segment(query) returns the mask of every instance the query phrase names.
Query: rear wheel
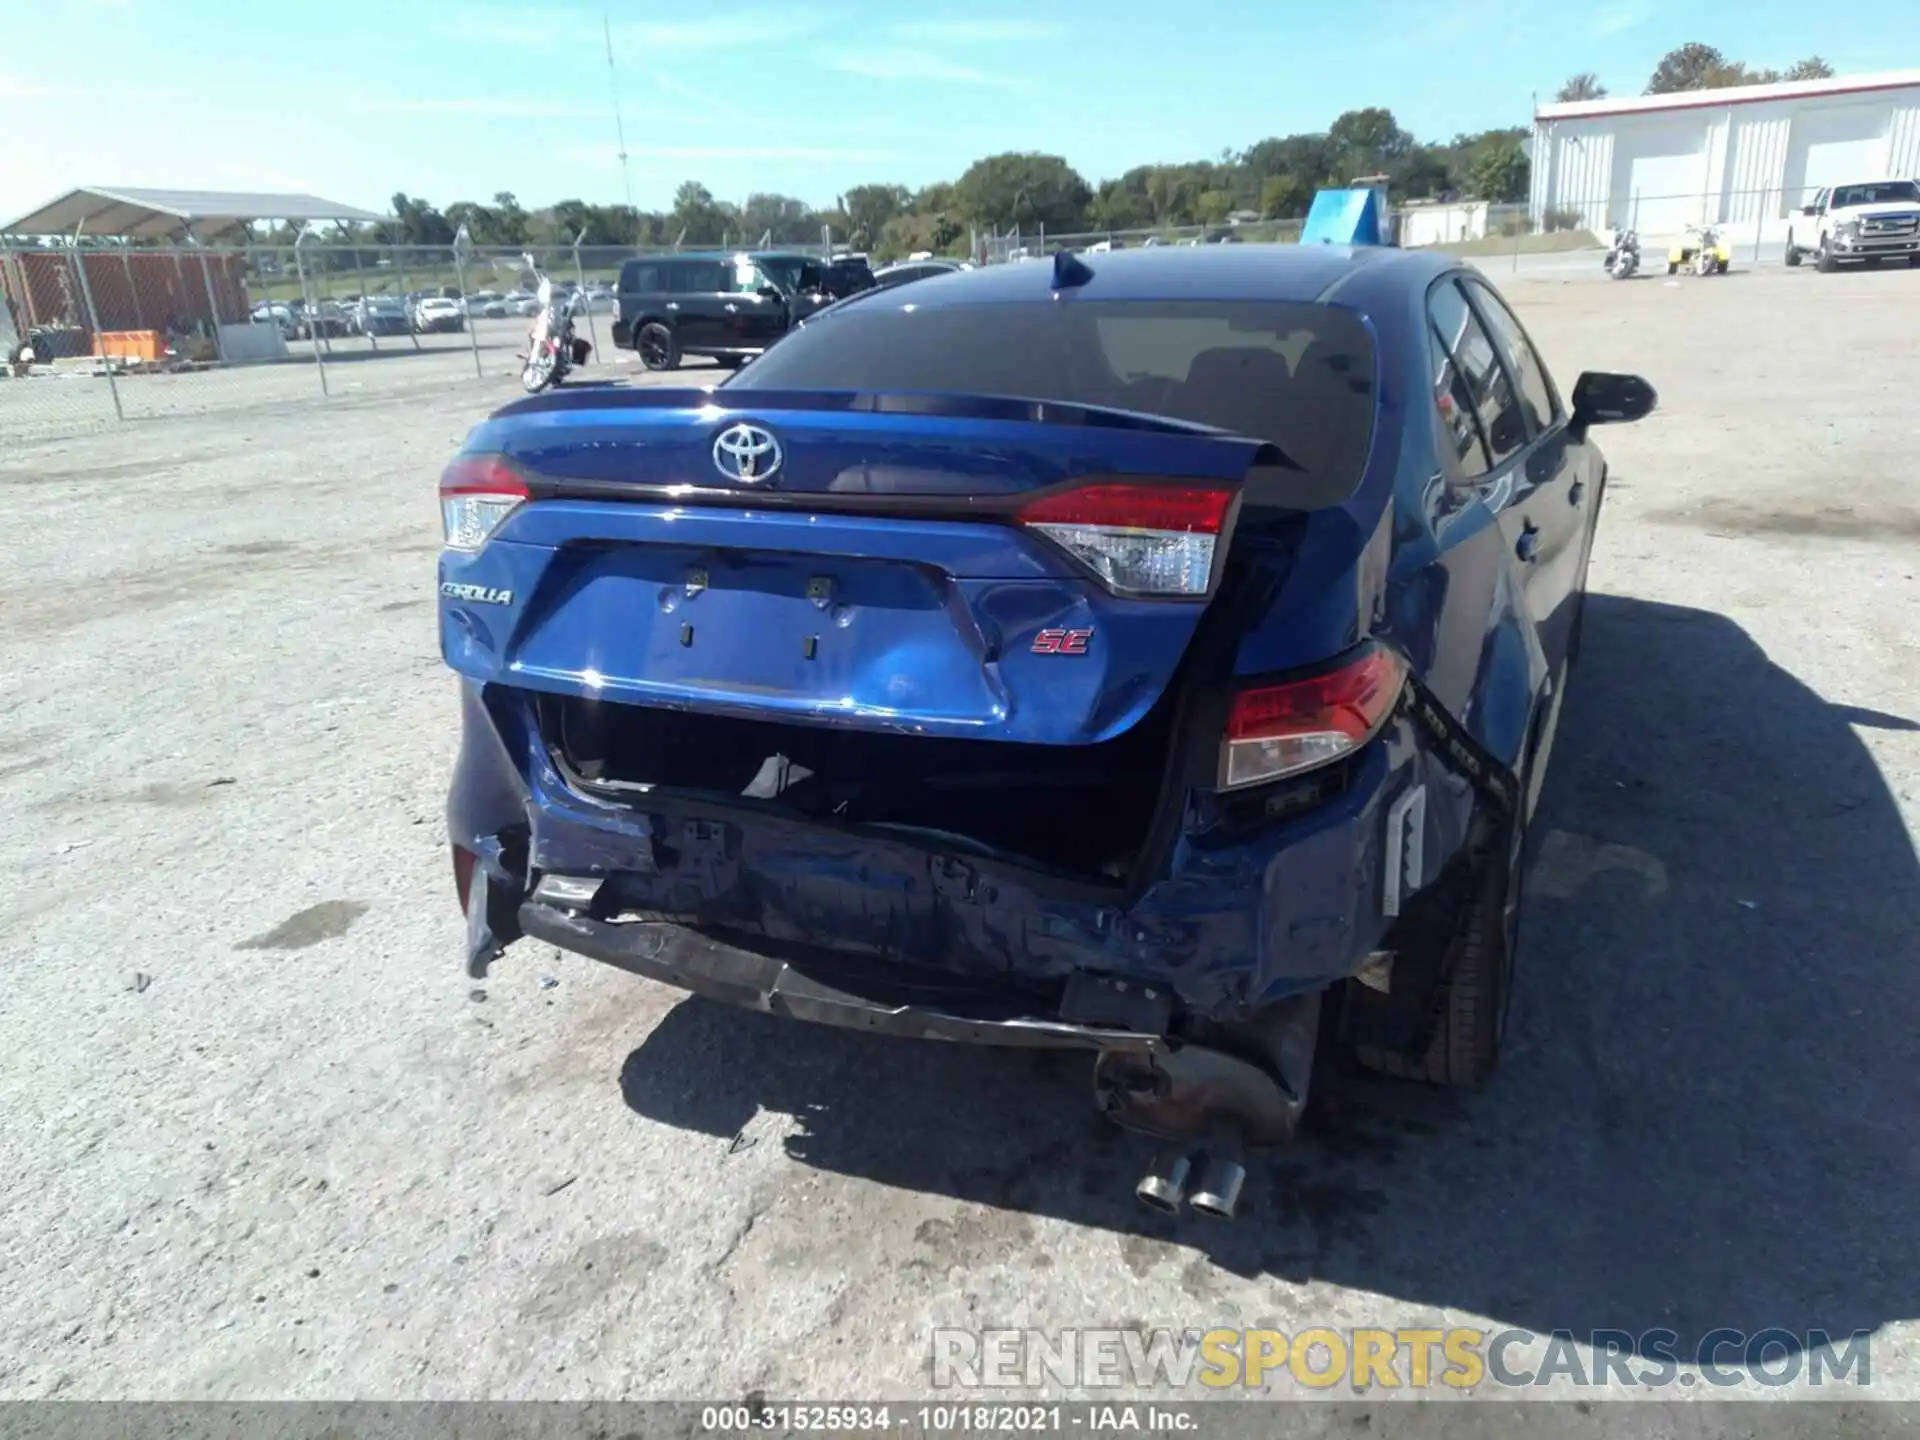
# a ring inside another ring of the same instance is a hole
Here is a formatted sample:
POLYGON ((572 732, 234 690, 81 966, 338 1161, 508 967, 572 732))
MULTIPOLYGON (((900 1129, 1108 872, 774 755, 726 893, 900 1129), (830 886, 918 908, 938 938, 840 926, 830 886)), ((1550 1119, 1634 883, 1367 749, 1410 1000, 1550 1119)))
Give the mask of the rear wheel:
POLYGON ((1784 260, 1787 267, 1796 267, 1801 263, 1802 253, 1789 236, 1786 246, 1784 260))
POLYGON ((1480 890, 1450 948, 1450 977, 1440 997, 1441 1011, 1426 1051, 1416 1055, 1361 1046, 1354 1056, 1366 1068, 1394 1077, 1450 1086, 1472 1085, 1486 1078, 1495 1069, 1507 1026, 1514 978, 1525 849, 1526 821, 1517 811, 1494 836, 1480 890))
POLYGON ((636 349, 645 368, 654 371, 665 371, 678 368, 681 358, 677 338, 667 326, 659 322, 650 322, 642 327, 636 338, 636 349))

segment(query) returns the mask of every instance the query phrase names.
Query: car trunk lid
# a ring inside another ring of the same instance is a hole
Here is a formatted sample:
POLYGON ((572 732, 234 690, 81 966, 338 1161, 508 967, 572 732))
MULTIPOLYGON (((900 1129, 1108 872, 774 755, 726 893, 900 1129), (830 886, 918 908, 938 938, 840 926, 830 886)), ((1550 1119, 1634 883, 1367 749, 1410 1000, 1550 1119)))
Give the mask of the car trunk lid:
POLYGON ((468 454, 496 456, 524 481, 528 503, 472 558, 449 556, 442 580, 517 597, 508 607, 453 596, 450 658, 470 675, 594 699, 920 734, 1066 745, 1098 744, 1127 730, 1162 697, 1218 587, 1222 560, 1251 478, 1263 505, 1280 495, 1311 503, 1313 481, 1260 440, 1139 415, 985 397, 650 391, 517 404, 471 438, 468 454))

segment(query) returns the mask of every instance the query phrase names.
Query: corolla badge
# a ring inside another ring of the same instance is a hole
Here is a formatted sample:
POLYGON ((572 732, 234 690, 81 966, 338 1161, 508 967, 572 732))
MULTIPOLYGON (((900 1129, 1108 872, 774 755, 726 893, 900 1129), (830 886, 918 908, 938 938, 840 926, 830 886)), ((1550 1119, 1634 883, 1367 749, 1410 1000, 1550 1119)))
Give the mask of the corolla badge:
POLYGON ((774 435, 765 429, 750 424, 740 423, 729 426, 716 437, 712 452, 715 466, 724 477, 748 484, 764 483, 771 478, 784 461, 782 447, 774 435))

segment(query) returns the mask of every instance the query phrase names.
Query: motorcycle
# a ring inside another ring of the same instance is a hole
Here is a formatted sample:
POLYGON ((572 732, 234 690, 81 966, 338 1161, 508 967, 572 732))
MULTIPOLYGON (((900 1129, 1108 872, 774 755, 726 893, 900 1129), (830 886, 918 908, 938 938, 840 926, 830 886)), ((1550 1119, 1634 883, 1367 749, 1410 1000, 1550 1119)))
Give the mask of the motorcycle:
POLYGON ((1668 257, 1668 274, 1675 274, 1683 267, 1691 268, 1696 275, 1703 276, 1727 273, 1731 259, 1730 249, 1722 243, 1714 226, 1689 225, 1685 240, 1670 249, 1668 257))
POLYGON ((1626 230, 1617 233, 1612 246, 1605 259, 1605 269, 1613 279, 1628 279, 1638 272, 1640 262, 1640 246, 1636 231, 1626 230))
POLYGON ((572 369, 585 363, 593 347, 574 334, 574 316, 581 302, 578 293, 559 291, 528 255, 524 259, 537 280, 536 294, 539 310, 531 330, 522 376, 523 388, 531 395, 550 387, 558 387, 572 369))

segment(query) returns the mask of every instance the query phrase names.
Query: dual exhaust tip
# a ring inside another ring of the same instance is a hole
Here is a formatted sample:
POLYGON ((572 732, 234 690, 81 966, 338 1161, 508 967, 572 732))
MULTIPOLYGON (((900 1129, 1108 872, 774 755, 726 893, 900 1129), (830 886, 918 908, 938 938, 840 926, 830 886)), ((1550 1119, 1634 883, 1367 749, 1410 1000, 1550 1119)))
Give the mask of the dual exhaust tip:
POLYGON ((1245 1167, 1227 1155, 1197 1152, 1164 1154, 1136 1185, 1137 1199, 1150 1208, 1168 1215, 1178 1214, 1184 1205, 1210 1219, 1233 1220, 1245 1181, 1245 1167))

